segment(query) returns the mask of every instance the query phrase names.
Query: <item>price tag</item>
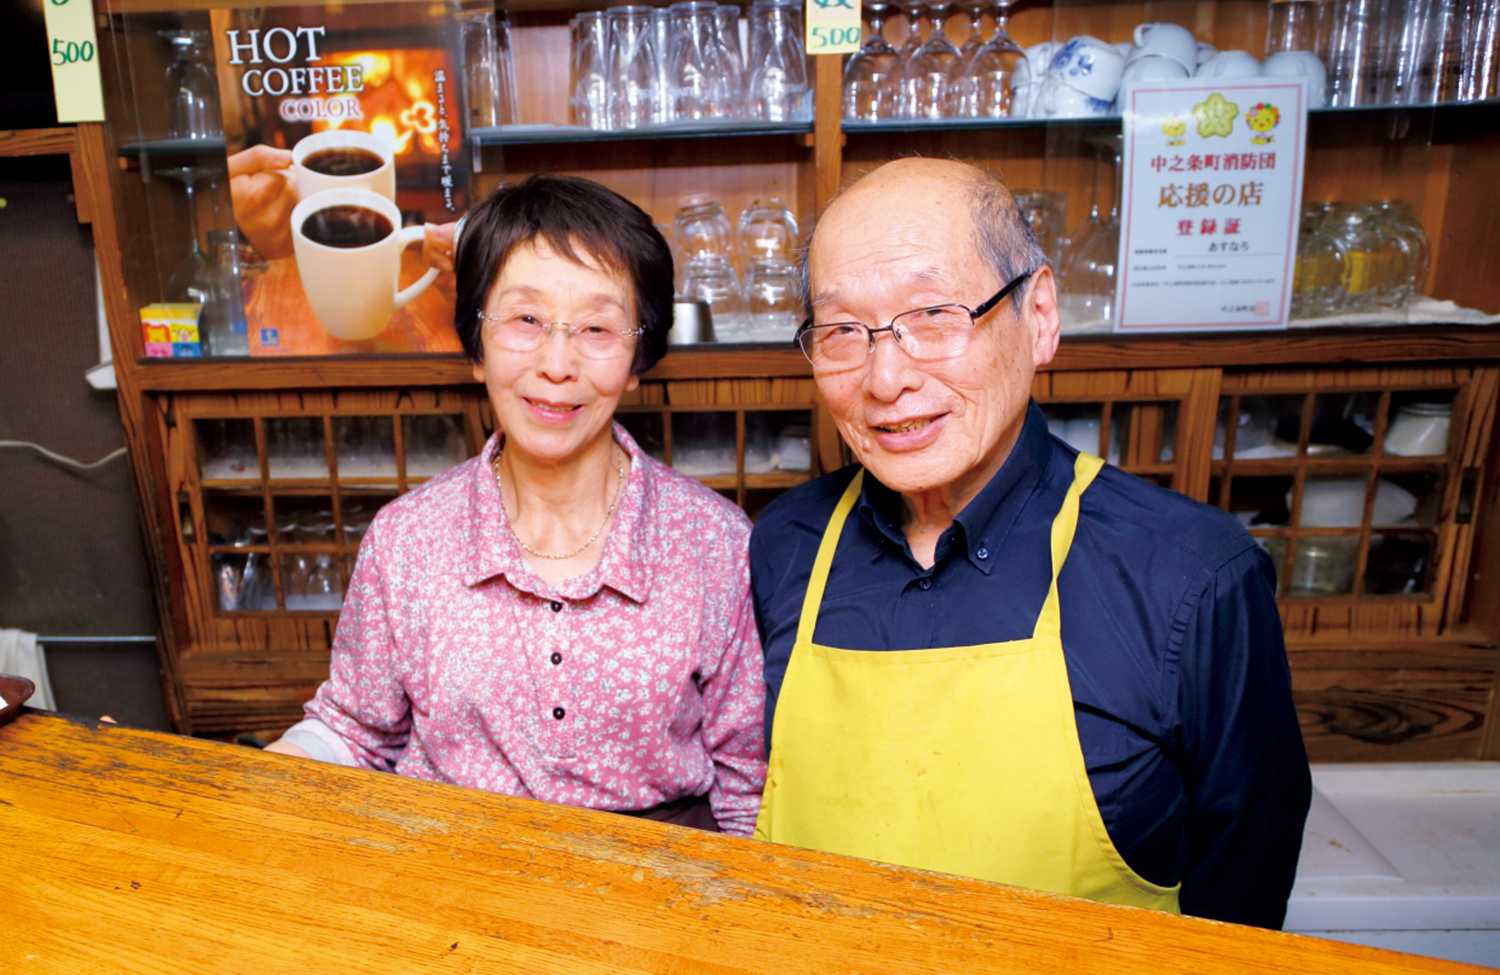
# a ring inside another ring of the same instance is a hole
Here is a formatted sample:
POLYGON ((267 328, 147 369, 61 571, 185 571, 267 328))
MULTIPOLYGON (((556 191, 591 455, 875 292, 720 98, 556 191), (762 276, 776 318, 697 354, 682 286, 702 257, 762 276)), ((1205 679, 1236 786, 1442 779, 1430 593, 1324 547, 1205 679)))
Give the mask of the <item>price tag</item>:
POLYGON ((808 54, 839 54, 852 53, 860 49, 862 41, 862 25, 860 13, 860 0, 806 0, 806 50, 808 54))
POLYGON ((101 82, 98 64, 98 48, 91 0, 43 0, 54 89, 59 123, 103 121, 104 113, 101 82))

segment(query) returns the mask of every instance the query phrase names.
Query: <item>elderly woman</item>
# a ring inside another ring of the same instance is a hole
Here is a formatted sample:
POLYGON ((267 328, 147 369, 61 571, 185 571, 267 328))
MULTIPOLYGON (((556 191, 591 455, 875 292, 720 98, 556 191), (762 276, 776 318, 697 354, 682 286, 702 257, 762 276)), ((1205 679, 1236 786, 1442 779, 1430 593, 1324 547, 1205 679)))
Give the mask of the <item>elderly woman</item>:
POLYGON ((383 507, 364 539, 334 640, 330 675, 295 726, 271 750, 562 804, 636 814, 745 836, 753 831, 764 778, 762 663, 749 592, 747 560, 748 519, 721 496, 647 456, 611 417, 622 397, 665 352, 673 296, 671 252, 646 213, 611 191, 582 179, 538 176, 493 194, 468 216, 456 250, 457 331, 493 406, 498 431, 476 457, 383 507))

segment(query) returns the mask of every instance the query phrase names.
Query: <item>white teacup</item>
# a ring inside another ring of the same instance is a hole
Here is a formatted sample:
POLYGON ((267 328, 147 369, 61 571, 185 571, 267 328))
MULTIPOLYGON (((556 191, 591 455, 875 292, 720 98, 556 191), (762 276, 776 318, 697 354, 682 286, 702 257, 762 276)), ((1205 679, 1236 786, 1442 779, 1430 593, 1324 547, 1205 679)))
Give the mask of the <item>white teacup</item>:
POLYGON ((1317 55, 1309 51, 1285 51, 1271 54, 1261 66, 1262 75, 1268 77, 1308 77, 1308 106, 1312 108, 1326 107, 1327 103, 1327 79, 1325 67, 1317 55))
POLYGON ((301 200, 323 190, 357 188, 375 192, 394 202, 396 189, 394 150, 387 140, 371 133, 355 130, 333 129, 313 134, 298 141, 293 148, 293 165, 289 173, 301 200))
POLYGON ((336 338, 353 341, 370 339, 385 329, 394 313, 426 290, 439 273, 434 267, 408 288, 398 291, 402 250, 423 240, 426 231, 421 225, 402 229, 400 212, 392 200, 364 188, 325 189, 302 199, 292 211, 293 242, 298 271, 310 306, 323 328, 336 338))
POLYGON ((1028 117, 1031 113, 1031 105, 1036 84, 1029 60, 1024 55, 1016 61, 1011 80, 1012 98, 1010 112, 1011 117, 1028 117))
POLYGON ((1260 62, 1252 55, 1245 51, 1231 50, 1218 52, 1198 66, 1194 76, 1226 79, 1258 77, 1262 74, 1260 62))
POLYGON ((1137 57, 1152 55, 1172 58, 1192 72, 1198 62, 1198 43, 1190 30, 1177 24, 1162 22, 1138 25, 1134 33, 1134 41, 1137 48, 1137 57))
POLYGON ((1074 88, 1093 98, 1112 102, 1117 93, 1125 61, 1112 45, 1093 37, 1082 35, 1072 38, 1054 53, 1050 66, 1050 74, 1074 88))
POLYGON ((1080 118, 1109 116, 1113 111, 1113 99, 1097 98, 1066 83, 1057 75, 1046 78, 1037 92, 1035 117, 1080 118))
POLYGON ((1131 41, 1125 41, 1121 42, 1116 42, 1112 45, 1121 55, 1128 62, 1137 52, 1135 44, 1131 41))
POLYGON ((1125 66, 1122 76, 1122 81, 1135 80, 1166 80, 1190 77, 1189 70, 1174 59, 1160 56, 1146 56, 1137 58, 1125 66))
POLYGON ((1197 58, 1196 62, 1199 66, 1214 55, 1218 53, 1218 48, 1211 44, 1206 42, 1198 42, 1197 47, 1197 58))

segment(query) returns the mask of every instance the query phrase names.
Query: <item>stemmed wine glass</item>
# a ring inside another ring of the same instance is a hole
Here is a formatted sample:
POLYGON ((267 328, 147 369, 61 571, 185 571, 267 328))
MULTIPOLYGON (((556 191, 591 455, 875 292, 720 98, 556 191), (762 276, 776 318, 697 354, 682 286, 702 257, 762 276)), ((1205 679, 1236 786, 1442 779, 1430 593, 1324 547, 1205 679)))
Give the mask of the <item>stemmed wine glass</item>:
POLYGON ((875 0, 864 4, 869 23, 870 33, 860 50, 851 56, 844 70, 844 106, 843 115, 845 119, 871 121, 899 116, 898 54, 883 35, 883 28, 891 8, 884 0, 875 0))
POLYGON ((200 186, 207 183, 211 190, 219 171, 212 167, 188 165, 153 170, 153 174, 167 177, 182 182, 188 210, 191 239, 189 253, 177 266, 168 280, 166 295, 168 301, 208 303, 214 269, 202 246, 197 194, 200 186))
POLYGON ((945 0, 931 5, 931 30, 926 41, 920 45, 904 65, 902 74, 909 114, 917 118, 942 118, 959 116, 961 110, 964 63, 958 51, 948 40, 943 29, 943 14, 947 7, 945 0))
MULTIPOLYGON (((1011 113, 1013 77, 1017 63, 1024 57, 1024 52, 1009 34, 1007 23, 1009 0, 989 5, 995 19, 995 30, 990 38, 977 46, 965 59, 963 106, 963 114, 969 117, 1004 117, 1011 113)), ((972 26, 970 41, 979 39, 981 16, 985 6, 976 4, 970 7, 972 26)))

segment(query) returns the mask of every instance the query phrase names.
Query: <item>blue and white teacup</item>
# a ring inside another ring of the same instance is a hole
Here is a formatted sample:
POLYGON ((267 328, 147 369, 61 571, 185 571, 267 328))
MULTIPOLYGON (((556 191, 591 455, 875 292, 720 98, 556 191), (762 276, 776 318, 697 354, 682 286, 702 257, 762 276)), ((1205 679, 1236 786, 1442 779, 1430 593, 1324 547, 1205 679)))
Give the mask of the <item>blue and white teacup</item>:
POLYGON ((1113 45, 1090 36, 1080 35, 1072 38, 1054 54, 1050 66, 1050 73, 1067 85, 1095 99, 1112 103, 1118 91, 1125 60, 1113 45))

